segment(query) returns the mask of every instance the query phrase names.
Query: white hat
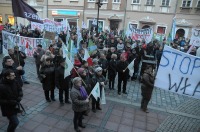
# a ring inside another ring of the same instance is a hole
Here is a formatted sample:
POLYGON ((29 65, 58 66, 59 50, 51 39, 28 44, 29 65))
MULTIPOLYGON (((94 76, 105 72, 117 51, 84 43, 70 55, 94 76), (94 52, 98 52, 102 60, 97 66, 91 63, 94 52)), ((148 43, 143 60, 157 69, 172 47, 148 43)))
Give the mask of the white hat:
POLYGON ((102 70, 102 68, 101 67, 97 67, 95 70, 95 72, 103 71, 102 70))

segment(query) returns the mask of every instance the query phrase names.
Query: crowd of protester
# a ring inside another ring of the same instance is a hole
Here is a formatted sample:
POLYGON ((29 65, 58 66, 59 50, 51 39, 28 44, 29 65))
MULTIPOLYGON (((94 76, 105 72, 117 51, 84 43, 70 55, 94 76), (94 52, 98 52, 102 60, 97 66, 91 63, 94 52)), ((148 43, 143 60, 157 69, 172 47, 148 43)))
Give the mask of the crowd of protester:
MULTIPOLYGON (((138 79, 142 84, 141 88, 142 92, 142 97, 141 108, 144 112, 148 112, 147 106, 152 94, 155 75, 153 72, 159 65, 161 58, 164 45, 169 45, 174 48, 183 52, 187 52, 189 48, 189 40, 182 38, 176 39, 168 44, 165 38, 162 42, 155 40, 147 44, 142 40, 133 41, 130 37, 124 37, 123 35, 111 30, 111 31, 100 32, 99 35, 93 33, 86 29, 81 30, 83 40, 79 43, 77 43, 78 37, 76 29, 72 29, 70 32, 70 39, 73 40, 75 47, 79 47, 78 52, 74 57, 74 68, 71 72, 71 75, 64 77, 65 63, 65 58, 63 58, 62 47, 63 45, 67 45, 66 38, 67 34, 63 32, 60 32, 58 41, 53 41, 47 49, 43 49, 41 44, 37 45, 37 48, 34 52, 33 56, 35 59, 36 69, 38 78, 42 84, 42 87, 44 91, 44 96, 47 102, 56 101, 54 93, 55 88, 59 88, 59 101, 62 106, 64 103, 71 104, 74 111, 74 129, 79 132, 80 131, 79 126, 85 128, 82 122, 83 115, 87 116, 91 108, 94 113, 102 109, 100 105, 100 99, 95 99, 93 95, 89 96, 96 83, 99 82, 100 86, 100 91, 108 86, 109 90, 117 90, 118 95, 127 94, 126 88, 128 80, 134 81, 138 79), (97 47, 97 50, 93 51, 90 56, 92 59, 92 64, 84 60, 85 48, 88 48, 89 40, 93 41, 97 47), (129 70, 127 67, 134 59, 134 71, 133 75, 129 76, 129 70), (146 63, 140 71, 141 64, 143 60, 155 61, 154 65, 146 63), (116 77, 118 80, 117 86, 115 82, 116 77)), ((2 87, 7 87, 6 84, 12 85, 9 87, 14 87, 13 83, 18 84, 18 90, 17 95, 15 98, 0 96, 0 102, 1 106, 9 106, 9 110, 14 108, 21 100, 22 95, 21 90, 23 83, 29 84, 25 77, 21 78, 25 73, 24 68, 25 64, 26 54, 20 51, 18 46, 16 46, 12 49, 8 49, 9 56, 4 57, 2 65, 3 65, 3 69, 1 75, 2 80, 1 81, 2 87), (3 102, 3 97, 7 98, 8 102, 3 102), (16 79, 10 78, 11 75, 16 77, 16 79), (17 80, 19 81, 12 81, 17 80)), ((28 37, 39 38, 43 37, 42 32, 36 29, 34 31, 30 30, 30 26, 21 26, 21 30, 17 30, 9 28, 5 28, 6 31, 23 36, 28 37)), ((18 121, 16 116, 12 117, 18 112, 14 112, 11 114, 4 114, 10 121, 9 130, 14 130, 17 126, 19 121, 18 121)), ((193 47, 189 54, 199 56, 200 49, 197 50, 197 47, 193 47)), ((4 89, 0 88, 0 94, 5 92, 4 89)), ((0 107, 3 109, 8 109, 8 108, 0 107)))

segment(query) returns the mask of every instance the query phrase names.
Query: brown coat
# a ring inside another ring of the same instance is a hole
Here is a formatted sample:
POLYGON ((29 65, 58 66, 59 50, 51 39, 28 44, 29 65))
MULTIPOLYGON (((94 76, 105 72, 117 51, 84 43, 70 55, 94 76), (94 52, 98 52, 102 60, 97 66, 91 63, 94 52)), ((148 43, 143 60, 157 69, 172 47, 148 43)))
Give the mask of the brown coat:
POLYGON ((151 98, 152 93, 154 85, 154 78, 151 74, 144 72, 143 76, 142 77, 142 85, 141 86, 142 96, 149 99, 151 98))

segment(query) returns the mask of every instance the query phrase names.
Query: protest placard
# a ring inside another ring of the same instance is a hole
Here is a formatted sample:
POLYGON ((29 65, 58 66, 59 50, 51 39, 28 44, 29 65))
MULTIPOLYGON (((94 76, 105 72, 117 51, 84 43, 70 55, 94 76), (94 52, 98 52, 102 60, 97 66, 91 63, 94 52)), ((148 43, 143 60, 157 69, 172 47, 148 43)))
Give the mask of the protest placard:
POLYGON ((163 53, 155 81, 155 87, 156 87, 169 91, 177 93, 182 95, 186 95, 195 98, 200 99, 200 78, 199 74, 200 68, 200 58, 190 55, 167 46, 165 46, 163 52, 163 53))
POLYGON ((44 39, 55 40, 55 36, 56 36, 55 32, 44 31, 44 36, 43 37, 44 39))
POLYGON ((152 27, 144 29, 138 29, 134 27, 134 26, 130 24, 129 27, 128 31, 130 32, 126 34, 130 34, 131 32, 131 36, 133 40, 145 40, 146 44, 147 43, 151 42, 153 35, 153 28, 152 27))
POLYGON ((192 31, 192 33, 190 41, 190 45, 198 46, 199 48, 200 44, 200 29, 199 28, 197 29, 198 28, 193 28, 192 31))

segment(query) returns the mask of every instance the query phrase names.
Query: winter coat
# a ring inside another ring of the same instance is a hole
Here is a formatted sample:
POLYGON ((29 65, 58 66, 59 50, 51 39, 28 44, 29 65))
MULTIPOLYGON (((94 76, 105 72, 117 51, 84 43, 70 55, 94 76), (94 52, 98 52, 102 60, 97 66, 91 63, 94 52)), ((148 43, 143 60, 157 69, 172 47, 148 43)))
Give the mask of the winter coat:
POLYGON ((3 117, 4 116, 8 116, 15 115, 17 114, 19 109, 16 108, 18 103, 21 101, 23 95, 21 86, 19 84, 16 80, 13 80, 13 82, 10 82, 10 81, 6 79, 2 79, 0 82, 0 104, 3 117))
POLYGON ((103 86, 100 84, 102 82, 104 82, 104 86, 105 85, 107 84, 107 80, 106 79, 103 75, 99 76, 100 75, 95 74, 92 79, 91 86, 92 86, 92 90, 98 81, 100 86, 100 94, 103 86))
POLYGON ((83 112, 87 110, 89 106, 89 104, 87 101, 86 103, 83 97, 82 97, 79 89, 74 87, 73 87, 70 93, 70 95, 72 102, 72 107, 73 111, 78 112, 83 112))
POLYGON ((152 93, 154 85, 154 78, 151 74, 144 72, 143 76, 142 77, 142 85, 141 86, 142 96, 149 99, 151 98, 152 93))
POLYGON ((90 94, 92 90, 91 83, 91 79, 88 75, 84 76, 80 75, 82 79, 84 82, 85 83, 82 83, 86 90, 88 95, 90 94), (85 86, 85 84, 86 84, 86 85, 85 86))
POLYGON ((15 66, 8 66, 4 65, 4 67, 2 71, 1 75, 3 75, 5 71, 9 69, 13 71, 14 71, 16 77, 14 78, 17 80, 21 87, 23 86, 23 82, 21 76, 24 75, 25 71, 24 73, 24 70, 17 70, 15 66))
POLYGON ((109 61, 108 75, 109 80, 110 79, 115 78, 115 77, 117 73, 117 60, 111 59, 110 63, 109 61))
POLYGON ((20 66, 24 67, 25 63, 24 59, 26 59, 26 54, 20 51, 16 52, 16 50, 12 56, 11 55, 12 60, 13 58, 14 64, 16 67, 20 65, 20 66), (23 54, 24 57, 22 57, 23 54), (22 54, 22 55, 21 56, 21 54, 22 54))
POLYGON ((64 78, 64 72, 65 68, 62 66, 58 66, 60 67, 56 68, 55 75, 55 84, 58 89, 62 89, 65 90, 69 89, 70 76, 68 76, 64 78))
POLYGON ((129 69, 127 67, 129 65, 127 61, 124 62, 123 61, 120 61, 117 63, 117 72, 118 72, 118 77, 123 78, 123 79, 128 79, 128 76, 129 76, 129 69), (122 71, 125 70, 125 72, 122 71), (126 69, 126 70, 125 69, 126 69))
POLYGON ((40 62, 41 57, 45 54, 45 51, 43 49, 39 50, 37 48, 36 52, 35 50, 33 56, 35 59, 35 63, 39 65, 40 63, 41 65, 41 60, 40 62), (36 54, 39 53, 39 55, 36 54))
MULTIPOLYGON (((108 61, 106 59, 100 58, 98 62, 99 66, 104 70, 106 70, 108 69, 108 61)), ((104 72, 105 72, 106 71, 104 71, 104 72)))
POLYGON ((40 72, 40 76, 43 88, 43 90, 47 91, 49 90, 53 90, 55 87, 55 68, 53 64, 49 65, 45 65, 41 67, 40 72), (43 77, 44 74, 46 77, 43 77))

